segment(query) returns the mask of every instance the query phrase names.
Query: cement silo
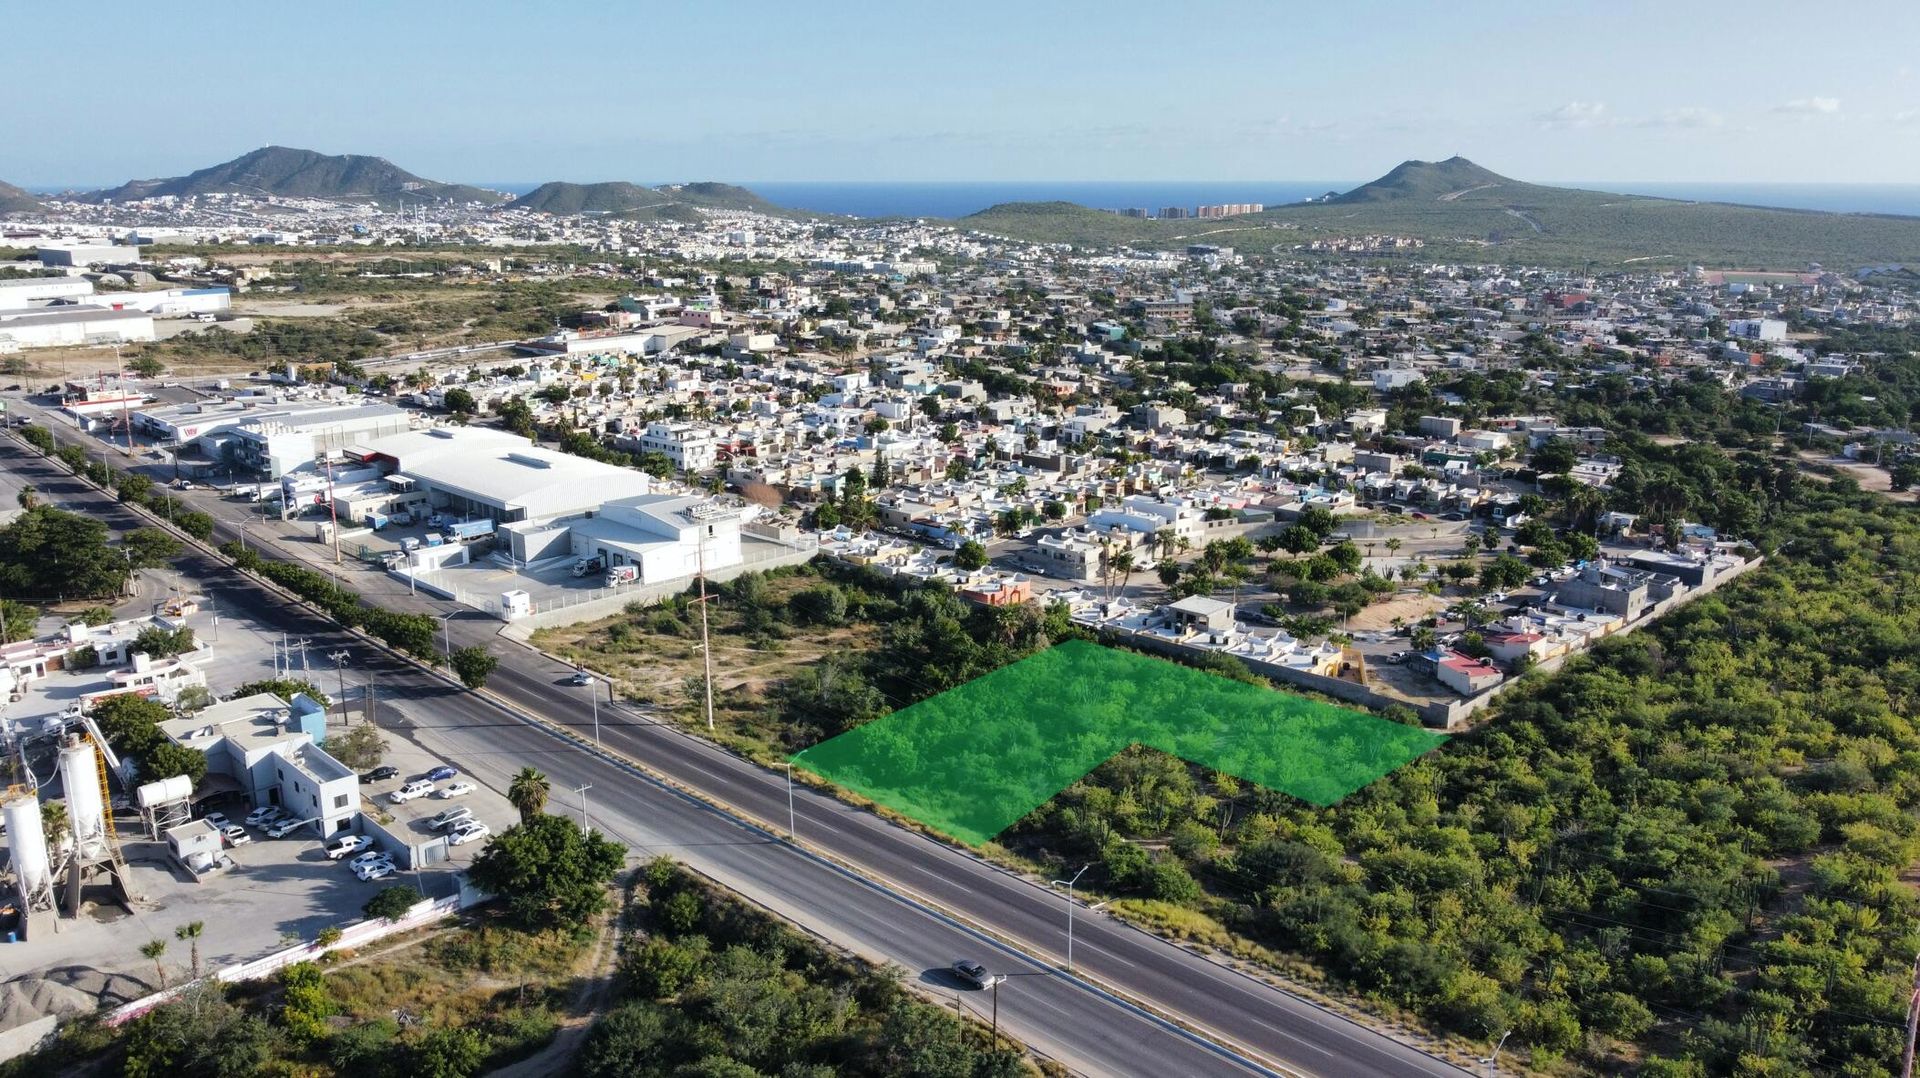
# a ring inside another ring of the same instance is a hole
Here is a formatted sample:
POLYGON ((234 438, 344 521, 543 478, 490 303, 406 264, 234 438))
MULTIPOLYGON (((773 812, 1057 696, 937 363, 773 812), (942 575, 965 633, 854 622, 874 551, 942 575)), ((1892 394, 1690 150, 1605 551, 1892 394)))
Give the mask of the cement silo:
POLYGON ((68 821, 74 841, 74 858, 77 863, 88 863, 103 857, 107 851, 107 823, 101 785, 102 778, 96 751, 91 741, 72 735, 60 750, 59 771, 67 807, 68 821))
POLYGON ((47 844, 39 801, 35 791, 15 787, 0 804, 0 813, 7 827, 9 848, 19 896, 23 909, 32 912, 53 909, 53 869, 47 844))

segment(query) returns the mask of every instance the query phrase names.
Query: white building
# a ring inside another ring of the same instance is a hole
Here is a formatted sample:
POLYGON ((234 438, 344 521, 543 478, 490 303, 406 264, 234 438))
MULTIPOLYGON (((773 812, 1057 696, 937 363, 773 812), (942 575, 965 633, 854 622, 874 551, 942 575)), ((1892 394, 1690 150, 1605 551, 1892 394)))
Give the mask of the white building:
POLYGON ((374 439, 409 431, 412 417, 405 410, 387 404, 353 404, 314 408, 286 409, 252 416, 231 428, 196 434, 209 456, 230 457, 235 463, 277 479, 291 472, 315 470, 317 458, 374 439))
POLYGON ((155 339, 153 315, 138 311, 117 311, 88 305, 53 309, 37 309, 21 312, 0 312, 0 352, 43 347, 62 347, 151 341, 155 339))
POLYGON ((1729 320, 1727 327, 1729 334, 1734 337, 1767 342, 1784 342, 1787 338, 1788 325, 1784 320, 1766 319, 1729 320))
POLYGON ((569 526, 572 551, 576 557, 598 557, 607 568, 630 565, 639 568, 639 583, 645 585, 692 577, 701 570, 710 573, 743 564, 740 527, 744 512, 704 498, 650 495, 607 502, 593 518, 573 521, 569 526))
POLYGON ((301 821, 314 821, 319 838, 350 831, 358 814, 359 792, 357 775, 317 746, 325 731, 325 712, 319 702, 299 694, 292 703, 265 693, 213 705, 198 713, 162 722, 161 730, 177 744, 207 753, 209 769, 201 788, 208 793, 237 788, 256 806, 279 806, 301 821))
POLYGON ((500 524, 519 522, 541 523, 585 516, 609 502, 651 494, 653 481, 645 473, 539 447, 514 434, 482 428, 443 427, 375 439, 348 455, 391 469, 388 482, 427 494, 430 505, 462 519, 489 518, 500 524))
POLYGON ((63 277, 0 278, 0 311, 29 309, 53 300, 74 300, 93 295, 94 287, 91 281, 83 277, 63 277))
POLYGON ((140 261, 142 257, 141 247, 116 245, 105 243, 85 243, 75 242, 37 247, 36 257, 44 266, 79 266, 122 265, 140 261))
POLYGON ((194 314, 209 314, 229 310, 231 305, 231 291, 225 287, 173 289, 153 291, 110 293, 93 297, 92 304, 114 310, 137 310, 163 316, 180 316, 194 314))
POLYGON ((718 442, 712 430, 704 426, 685 423, 654 422, 650 424, 639 439, 641 452, 657 452, 666 456, 676 469, 684 471, 704 471, 713 467, 717 460, 718 442))

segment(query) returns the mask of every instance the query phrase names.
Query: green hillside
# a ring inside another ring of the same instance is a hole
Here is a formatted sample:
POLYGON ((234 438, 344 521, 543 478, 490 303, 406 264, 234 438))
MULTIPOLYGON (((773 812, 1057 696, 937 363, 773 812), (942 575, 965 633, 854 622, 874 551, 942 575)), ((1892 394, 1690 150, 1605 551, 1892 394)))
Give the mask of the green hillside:
POLYGON ((45 209, 40 200, 23 189, 4 182, 0 182, 0 213, 32 213, 45 209))
POLYGON ((654 188, 622 181, 581 184, 556 181, 546 183, 503 207, 558 215, 601 214, 621 216, 636 219, 686 221, 699 218, 698 210, 740 210, 782 215, 788 212, 747 189, 722 183, 706 182, 666 185, 654 188))
POLYGON ((960 227, 1037 242, 1164 247, 1203 242, 1233 246, 1247 253, 1286 253, 1313 240, 1382 235, 1415 237, 1427 246, 1400 254, 1411 258, 1577 265, 1686 265, 1800 269, 1813 262, 1841 270, 1881 263, 1920 263, 1920 217, 1832 213, 1690 202, 1536 185, 1513 180, 1457 157, 1441 162, 1407 161, 1381 178, 1324 202, 1278 207, 1259 214, 1224 219, 1159 221, 1126 218, 1065 203, 1032 203, 995 206, 955 222, 960 227))
POLYGON ((184 197, 219 193, 264 194, 285 197, 396 204, 427 199, 489 203, 502 202, 507 196, 468 185, 444 183, 423 179, 381 158, 362 155, 326 155, 308 150, 271 146, 247 153, 238 158, 179 177, 133 181, 86 196, 89 201, 126 201, 167 196, 184 197))

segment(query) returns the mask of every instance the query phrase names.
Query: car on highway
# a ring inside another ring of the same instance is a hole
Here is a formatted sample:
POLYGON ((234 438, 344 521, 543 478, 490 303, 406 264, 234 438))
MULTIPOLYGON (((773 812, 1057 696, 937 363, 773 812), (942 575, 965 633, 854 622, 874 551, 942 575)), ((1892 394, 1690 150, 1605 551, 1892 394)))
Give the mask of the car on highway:
POLYGON ((397 870, 395 864, 390 861, 380 861, 358 867, 354 870, 357 878, 362 881, 371 881, 386 878, 395 874, 397 870))
POLYGON ((242 826, 235 824, 230 824, 221 829, 222 834, 227 846, 232 847, 246 844, 252 841, 250 833, 242 826))
POLYGON ((271 838, 277 839, 285 837, 304 825, 306 821, 290 818, 279 819, 266 828, 266 834, 271 838))
POLYGON ((450 845, 460 845, 485 838, 491 834, 490 828, 485 824, 476 820, 469 820, 456 826, 448 835, 448 841, 450 845))
POLYGON ((455 781, 437 790, 434 796, 439 799, 451 799, 473 793, 477 788, 474 783, 465 781, 455 781))
POLYGON ((950 968, 956 977, 976 989, 985 989, 990 988, 1004 980, 1004 975, 991 974, 980 962, 968 959, 955 960, 950 968))
POLYGON ((372 846, 374 840, 368 835, 345 835, 330 841, 325 848, 325 852, 329 859, 336 860, 355 854, 372 846))
POLYGON ((244 822, 250 826, 261 827, 269 825, 281 816, 282 812, 278 807, 264 806, 255 809, 247 815, 244 822))
POLYGON ((593 676, 588 672, 584 670, 580 670, 575 672, 568 680, 568 684, 574 686, 584 686, 592 684, 594 680, 593 676))
POLYGON ((360 782, 366 784, 389 780, 399 776, 399 768, 388 765, 383 765, 361 775, 360 782))
POLYGON ((459 775, 459 770, 451 766, 443 764, 435 767, 427 772, 423 778, 433 782, 447 781, 455 778, 459 775))
POLYGON ((399 788, 389 793, 388 798, 391 804, 402 804, 412 800, 426 796, 434 791, 436 785, 432 781, 421 779, 408 782, 399 788))
POLYGON ((444 810, 428 821, 430 829, 439 831, 473 819, 473 810, 466 806, 461 806, 444 810))

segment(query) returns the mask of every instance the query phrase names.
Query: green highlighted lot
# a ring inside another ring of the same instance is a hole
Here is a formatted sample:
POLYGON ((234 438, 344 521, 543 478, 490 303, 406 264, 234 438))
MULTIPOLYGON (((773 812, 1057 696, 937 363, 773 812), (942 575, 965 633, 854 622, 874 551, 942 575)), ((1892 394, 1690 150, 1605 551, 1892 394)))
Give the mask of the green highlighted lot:
POLYGON ((1230 680, 1168 661, 1072 640, 812 747, 794 757, 795 764, 955 838, 980 846, 1113 756, 1136 742, 1325 807, 1442 744, 1444 736, 1352 710, 1230 680))

